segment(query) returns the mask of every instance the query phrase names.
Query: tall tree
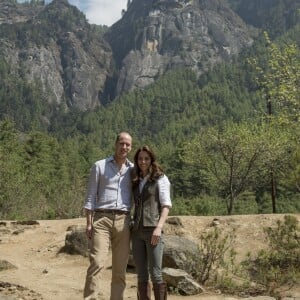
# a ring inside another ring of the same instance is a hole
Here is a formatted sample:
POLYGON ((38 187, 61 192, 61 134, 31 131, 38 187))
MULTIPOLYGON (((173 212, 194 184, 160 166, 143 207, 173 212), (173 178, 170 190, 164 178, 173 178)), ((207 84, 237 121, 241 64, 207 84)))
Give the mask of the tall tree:
POLYGON ((267 112, 269 116, 274 115, 278 116, 280 121, 288 123, 293 122, 298 122, 300 117, 300 95, 299 91, 300 85, 300 50, 295 43, 285 44, 282 46, 278 45, 271 41, 267 33, 265 33, 265 41, 266 39, 268 57, 265 65, 261 65, 256 59, 252 61, 258 72, 257 82, 262 93, 263 99, 266 99, 267 103, 267 112))
POLYGON ((0 122, 0 217, 1 219, 21 217, 22 209, 30 192, 30 188, 31 182, 27 183, 27 179, 23 169, 23 161, 24 153, 23 148, 20 142, 22 137, 17 131, 13 122, 7 119, 0 122))
POLYGON ((288 131, 282 126, 276 126, 278 124, 245 122, 239 123, 228 122, 221 127, 214 127, 204 130, 193 140, 186 145, 184 149, 184 155, 185 161, 194 165, 201 171, 197 171, 205 178, 198 178, 201 186, 204 181, 206 186, 209 185, 211 191, 215 191, 223 198, 226 203, 228 214, 232 214, 236 202, 241 194, 247 191, 254 193, 257 187, 269 185, 264 179, 268 177, 268 172, 272 168, 277 176, 273 179, 281 179, 285 177, 288 172, 289 161, 287 153, 291 150, 289 142, 290 137, 288 131))
POLYGON ((185 151, 185 157, 187 161, 197 165, 199 168, 203 169, 209 178, 210 183, 226 201, 227 210, 228 214, 232 214, 235 202, 241 193, 251 186, 256 176, 257 165, 264 150, 264 145, 262 137, 262 133, 259 126, 246 123, 238 124, 229 122, 222 128, 213 127, 204 131, 186 146, 185 151))
MULTIPOLYGON (((257 82, 261 90, 263 99, 266 101, 266 114, 268 121, 272 123, 277 121, 284 124, 291 124, 299 121, 300 115, 300 96, 299 92, 300 84, 300 51, 296 44, 286 44, 283 46, 278 45, 271 41, 267 33, 265 31, 265 38, 267 46, 267 51, 268 57, 266 62, 263 66, 256 60, 252 61, 258 72, 257 82)), ((273 213, 276 213, 276 184, 275 175, 276 166, 272 162, 269 172, 271 187, 271 197, 273 213)), ((275 136, 269 136, 270 145, 277 140, 275 136)), ((274 156, 273 160, 266 160, 275 162, 278 160, 274 156)))

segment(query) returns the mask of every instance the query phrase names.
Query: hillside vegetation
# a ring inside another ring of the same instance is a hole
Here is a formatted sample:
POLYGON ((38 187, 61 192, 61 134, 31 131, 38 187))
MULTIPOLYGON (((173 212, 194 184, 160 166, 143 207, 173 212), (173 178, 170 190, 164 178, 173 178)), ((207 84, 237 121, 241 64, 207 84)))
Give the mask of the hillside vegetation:
POLYGON ((45 95, 39 82, 30 83, 10 72, 10 67, 2 55, 0 57, 0 219, 29 219, 70 218, 80 215, 90 166, 96 160, 112 153, 116 134, 123 129, 129 131, 134 139, 133 150, 141 144, 146 143, 153 147, 172 183, 174 207, 172 214, 215 215, 227 214, 286 213, 300 212, 300 131, 299 125, 300 103, 299 93, 300 81, 300 25, 295 21, 284 34, 272 34, 273 39, 266 33, 259 36, 252 47, 244 51, 230 63, 223 63, 199 77, 189 68, 171 70, 150 86, 127 93, 93 111, 81 112, 75 109, 57 109, 43 100, 45 95))

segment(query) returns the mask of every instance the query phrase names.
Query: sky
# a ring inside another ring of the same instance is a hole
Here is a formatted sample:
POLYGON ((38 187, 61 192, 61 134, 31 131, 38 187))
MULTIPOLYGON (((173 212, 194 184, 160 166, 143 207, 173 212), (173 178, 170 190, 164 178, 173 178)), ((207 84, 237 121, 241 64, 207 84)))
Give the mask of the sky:
MULTIPOLYGON (((85 14, 87 19, 90 24, 105 25, 110 26, 121 18, 121 13, 122 9, 126 9, 127 4, 127 0, 68 0, 70 4, 75 6, 85 14)), ((27 2, 30 0, 17 0, 21 3, 23 2, 27 2)), ((46 0, 46 4, 52 1, 50 0, 46 0)))

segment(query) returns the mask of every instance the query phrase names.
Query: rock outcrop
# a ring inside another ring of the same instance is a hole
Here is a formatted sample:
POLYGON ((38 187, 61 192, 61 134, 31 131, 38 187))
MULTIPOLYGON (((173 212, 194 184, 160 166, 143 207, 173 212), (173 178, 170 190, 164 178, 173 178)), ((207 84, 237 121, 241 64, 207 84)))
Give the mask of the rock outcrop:
POLYGON ((134 0, 128 4, 128 8, 121 20, 112 26, 104 36, 100 27, 90 25, 83 14, 76 7, 69 4, 67 0, 54 0, 45 6, 42 2, 26 3, 21 4, 11 0, 3 0, 0 4, 0 57, 5 59, 10 68, 10 74, 14 74, 17 78, 41 87, 43 94, 42 100, 61 110, 66 111, 72 107, 81 111, 92 110, 112 100, 123 92, 145 87, 154 82, 164 73, 175 68, 192 68, 200 75, 217 63, 228 60, 242 49, 251 45, 252 41, 251 32, 242 20, 222 0, 134 0))
POLYGON ((41 85, 45 99, 48 103, 52 103, 54 107, 60 107, 64 110, 74 107, 82 111, 91 110, 101 105, 101 97, 104 91, 107 77, 112 73, 112 53, 109 46, 93 26, 89 25, 85 17, 76 7, 72 6, 65 0, 55 0, 48 5, 37 4, 19 4, 9 0, 5 0, 0 3, 0 55, 4 57, 11 69, 12 73, 17 75, 25 81, 41 85))
POLYGON ((250 30, 240 18, 226 5, 225 1, 217 0, 203 0, 199 1, 191 0, 133 0, 121 20, 112 26, 105 36, 112 48, 115 60, 119 70, 119 74, 116 89, 116 94, 136 88, 142 88, 154 82, 161 75, 171 69, 188 67, 194 69, 199 75, 221 61, 228 60, 234 55, 238 54, 240 50, 251 45, 253 41, 250 30))

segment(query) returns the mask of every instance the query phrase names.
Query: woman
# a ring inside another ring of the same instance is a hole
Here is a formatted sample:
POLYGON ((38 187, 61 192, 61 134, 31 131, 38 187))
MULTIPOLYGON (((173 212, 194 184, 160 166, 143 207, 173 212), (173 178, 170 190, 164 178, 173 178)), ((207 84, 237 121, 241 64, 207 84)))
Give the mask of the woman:
POLYGON ((133 256, 136 266, 138 283, 137 300, 146 300, 151 299, 151 292, 149 280, 149 272, 153 286, 155 300, 163 300, 167 299, 167 287, 165 282, 163 282, 161 269, 162 265, 163 247, 164 245, 162 232, 163 226, 167 217, 171 206, 170 191, 170 182, 156 161, 154 154, 148 146, 143 146, 136 151, 134 158, 135 172, 133 179, 133 193, 135 206, 134 209, 134 223, 132 231, 132 246, 133 256))

